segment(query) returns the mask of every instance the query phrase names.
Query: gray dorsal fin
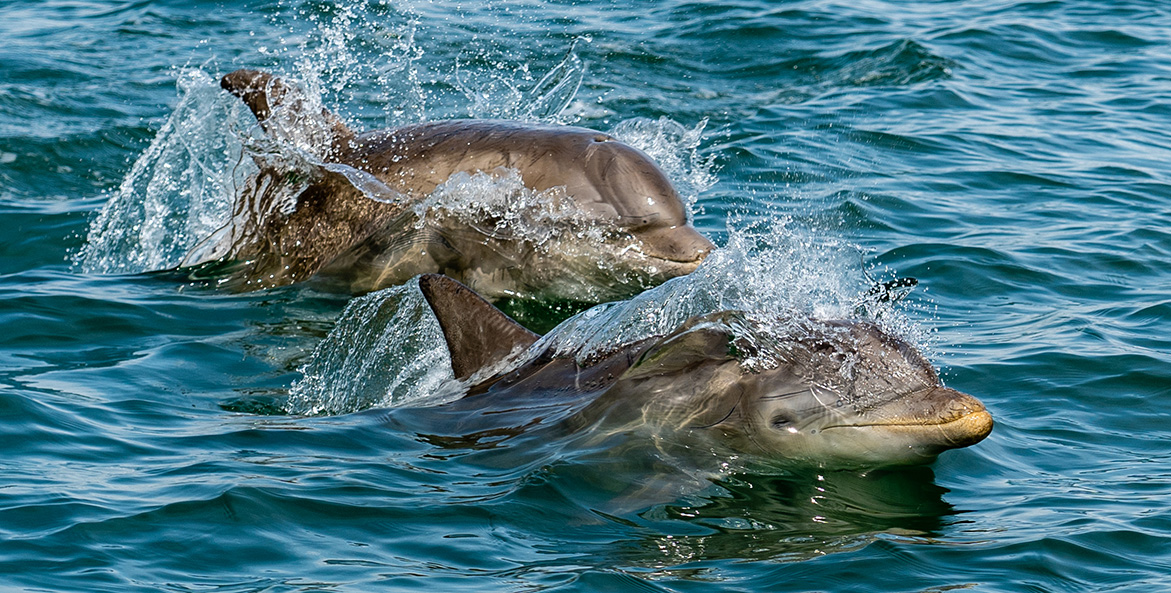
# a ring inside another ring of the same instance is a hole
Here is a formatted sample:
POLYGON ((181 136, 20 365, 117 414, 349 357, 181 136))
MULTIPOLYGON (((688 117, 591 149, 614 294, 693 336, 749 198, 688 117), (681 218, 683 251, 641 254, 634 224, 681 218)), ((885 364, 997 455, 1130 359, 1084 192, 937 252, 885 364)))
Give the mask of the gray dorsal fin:
POLYGON ((419 286, 426 300, 436 315, 450 350, 453 370, 457 379, 464 380, 482 368, 498 363, 516 350, 526 348, 536 342, 539 336, 520 325, 464 285, 443 275, 429 274, 419 277, 419 286))
POLYGON ((301 87, 284 83, 281 79, 267 72, 241 69, 230 73, 222 77, 220 84, 223 89, 240 98, 249 108, 268 134, 300 145, 323 157, 330 153, 337 154, 354 138, 354 133, 338 118, 322 106, 319 99, 315 100, 301 87))

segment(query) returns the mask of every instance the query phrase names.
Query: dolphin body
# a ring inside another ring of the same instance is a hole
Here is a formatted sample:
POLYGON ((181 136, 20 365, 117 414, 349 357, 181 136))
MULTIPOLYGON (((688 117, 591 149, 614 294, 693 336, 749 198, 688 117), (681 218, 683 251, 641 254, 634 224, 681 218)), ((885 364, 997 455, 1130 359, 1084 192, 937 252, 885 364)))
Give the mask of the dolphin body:
POLYGON ((461 281, 487 297, 546 297, 595 302, 626 297, 671 278, 692 272, 715 246, 688 224, 684 204, 663 173, 646 154, 605 134, 582 128, 490 120, 437 121, 358 135, 301 90, 261 71, 241 70, 223 76, 220 86, 244 100, 269 137, 296 145, 315 162, 291 168, 277 155, 252 153, 260 168, 237 196, 231 221, 191 249, 179 267, 208 265, 217 273, 228 272, 219 282, 243 290, 290 284, 321 273, 347 284, 353 292, 364 292, 402 283, 421 273, 442 273, 461 281), (532 224, 549 226, 544 236, 535 239, 518 232, 517 225, 490 212, 477 219, 423 215, 419 204, 455 175, 504 174, 518 172, 524 186, 559 208, 562 216, 551 216, 532 224))
POLYGON ((564 432, 589 433, 594 445, 611 436, 649 432, 660 452, 672 442, 675 449, 696 452, 718 451, 804 466, 863 469, 930 463, 944 450, 974 445, 992 431, 993 418, 977 398, 943 386, 931 364, 909 344, 868 322, 803 320, 790 335, 777 336, 739 312, 722 312, 692 318, 667 335, 627 344, 583 362, 550 349, 532 352, 540 337, 522 327, 466 287, 441 275, 424 275, 418 285, 439 322, 449 348, 455 376, 469 387, 465 397, 446 405, 467 418, 463 427, 483 435, 516 434, 551 418, 564 432), (522 415, 524 426, 487 428, 478 424, 496 422, 527 407, 545 410, 538 414, 522 415), (521 351, 531 358, 512 369, 504 368, 521 351), (572 403, 558 413, 552 409, 565 400, 572 403), (762 354, 773 362, 761 365, 762 354))

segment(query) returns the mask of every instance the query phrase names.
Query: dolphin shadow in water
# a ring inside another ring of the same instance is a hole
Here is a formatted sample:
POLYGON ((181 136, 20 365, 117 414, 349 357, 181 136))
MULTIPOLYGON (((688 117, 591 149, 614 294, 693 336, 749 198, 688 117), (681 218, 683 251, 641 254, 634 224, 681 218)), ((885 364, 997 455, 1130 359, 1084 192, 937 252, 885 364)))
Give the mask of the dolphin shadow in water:
POLYGON ((240 70, 222 77, 221 86, 244 101, 259 121, 270 143, 251 152, 260 169, 237 195, 230 222, 192 248, 180 265, 198 275, 209 273, 222 285, 245 290, 290 284, 321 274, 357 293, 403 283, 421 273, 442 273, 458 279, 491 300, 512 297, 597 302, 627 297, 672 277, 691 273, 715 246, 689 225, 685 206, 664 174, 647 155, 601 132, 574 127, 487 120, 440 121, 360 134, 352 131, 304 91, 262 71, 240 70), (425 216, 422 203, 455 175, 506 175, 512 172, 553 214, 531 224, 550 226, 539 239, 526 235, 500 213, 488 211, 474 216, 425 216), (301 162, 292 164, 281 144, 299 147, 301 162))
MULTIPOLYGON (((444 447, 490 449, 534 431, 549 430, 541 440, 569 439, 578 447, 618 456, 629 447, 654 450, 656 459, 646 461, 646 467, 661 466, 664 459, 703 458, 706 463, 735 458, 797 468, 866 469, 931 463, 942 451, 976 444, 992 431, 992 416, 976 398, 943 386, 931 364, 911 345, 866 321, 800 319, 770 327, 738 312, 727 311, 692 318, 665 336, 648 338, 579 360, 575 353, 559 353, 462 284, 441 275, 424 275, 418 280, 422 294, 434 312, 451 353, 452 371, 468 390, 460 399, 443 405, 436 414, 449 420, 445 436, 427 435, 427 440, 444 447)), ((645 492, 646 497, 659 500, 679 494, 645 492)), ((630 486, 636 474, 614 479, 630 486)), ((631 459, 633 474, 640 462, 631 459)), ((434 428, 445 422, 427 422, 434 428)))
MULTIPOLYGON (((782 474, 741 474, 715 479, 713 488, 617 520, 642 526, 605 546, 584 546, 573 561, 603 569, 616 566, 637 567, 680 577, 704 572, 696 567, 708 562, 798 562, 834 553, 856 551, 883 537, 940 537, 962 512, 942 499, 948 490, 934 483, 934 474, 930 467, 906 467, 867 472, 841 471, 795 471, 782 474)), ((598 538, 614 531, 605 521, 577 528, 582 531, 598 530, 598 538)))

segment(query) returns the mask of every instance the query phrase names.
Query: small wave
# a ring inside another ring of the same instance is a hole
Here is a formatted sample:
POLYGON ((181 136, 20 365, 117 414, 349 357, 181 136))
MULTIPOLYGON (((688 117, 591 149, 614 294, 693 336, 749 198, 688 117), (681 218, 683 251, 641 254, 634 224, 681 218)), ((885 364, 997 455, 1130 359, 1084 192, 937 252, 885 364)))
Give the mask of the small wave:
POLYGON ((824 65, 829 71, 823 80, 835 86, 901 86, 941 79, 949 77, 955 65, 953 61, 936 55, 920 44, 910 39, 904 39, 875 50, 852 52, 827 60, 824 65))
POLYGON ((950 78, 958 63, 933 53, 923 45, 911 39, 902 39, 873 50, 852 51, 833 56, 816 55, 752 66, 742 72, 743 76, 796 77, 773 94, 770 100, 784 104, 795 104, 837 89, 859 87, 906 86, 950 78))

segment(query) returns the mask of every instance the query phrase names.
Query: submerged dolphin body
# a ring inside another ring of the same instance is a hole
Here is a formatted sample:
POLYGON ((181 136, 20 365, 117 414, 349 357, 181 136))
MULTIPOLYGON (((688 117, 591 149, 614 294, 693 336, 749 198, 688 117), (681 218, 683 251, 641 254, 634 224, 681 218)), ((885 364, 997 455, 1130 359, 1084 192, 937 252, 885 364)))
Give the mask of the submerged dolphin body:
POLYGON ((581 362, 572 354, 559 354, 548 348, 513 369, 497 372, 514 354, 531 349, 539 339, 464 286, 444 276, 426 275, 418 280, 422 293, 434 312, 448 344, 455 376, 470 385, 467 395, 453 404, 491 416, 485 410, 547 405, 556 400, 576 400, 572 414, 559 420, 565 429, 576 432, 588 430, 603 436, 649 430, 658 443, 672 441, 691 451, 723 450, 767 459, 835 468, 863 468, 930 463, 942 451, 976 444, 992 431, 992 417, 975 397, 942 386, 933 367, 911 346, 868 322, 807 320, 796 324, 788 335, 774 335, 739 312, 725 312, 692 318, 666 336, 642 340, 581 362))
POLYGON ((460 280, 487 297, 542 296, 593 302, 628 296, 672 277, 692 272, 715 246, 688 224, 685 206, 661 170, 645 154, 602 133, 581 128, 500 121, 457 120, 433 122, 361 134, 355 133, 303 92, 264 72, 241 70, 224 76, 220 85, 246 102, 268 136, 299 147, 313 162, 290 168, 282 155, 253 150, 261 171, 250 179, 236 200, 232 221, 189 251, 180 267, 229 261, 227 283, 244 290, 298 282, 321 272, 346 283, 353 291, 363 292, 398 284, 422 273, 443 273, 460 280), (477 218, 431 215, 421 203, 456 174, 506 175, 513 170, 547 209, 543 215, 531 208, 510 214, 539 220, 516 221, 494 211, 480 212, 477 218), (521 222, 540 229, 539 238, 521 231, 521 222))

